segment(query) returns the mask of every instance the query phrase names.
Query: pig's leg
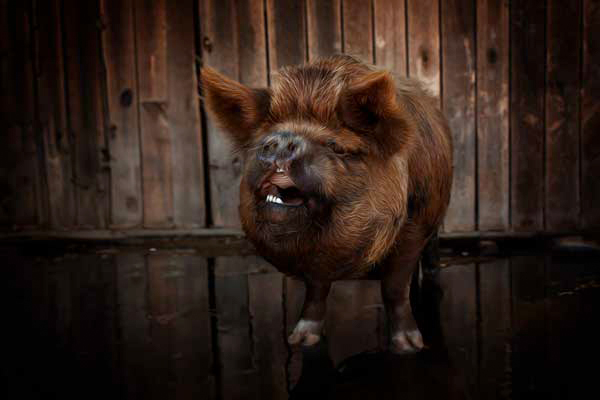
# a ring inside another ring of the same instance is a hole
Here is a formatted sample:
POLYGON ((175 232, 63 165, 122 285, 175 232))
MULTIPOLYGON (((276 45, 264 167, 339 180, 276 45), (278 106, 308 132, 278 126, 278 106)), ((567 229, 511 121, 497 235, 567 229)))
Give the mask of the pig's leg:
POLYGON ((423 347, 423 339, 412 313, 409 296, 410 292, 411 277, 417 266, 421 251, 410 254, 402 253, 397 253, 390 255, 387 261, 382 267, 382 279, 381 283, 382 295, 385 305, 391 330, 391 351, 395 353, 410 353, 420 351, 423 347))
POLYGON ((326 300, 331 286, 331 282, 317 282, 305 280, 306 290, 306 295, 302 311, 301 318, 296 325, 292 333, 288 338, 288 342, 293 345, 302 344, 308 346, 316 344, 320 340, 326 309, 326 300))

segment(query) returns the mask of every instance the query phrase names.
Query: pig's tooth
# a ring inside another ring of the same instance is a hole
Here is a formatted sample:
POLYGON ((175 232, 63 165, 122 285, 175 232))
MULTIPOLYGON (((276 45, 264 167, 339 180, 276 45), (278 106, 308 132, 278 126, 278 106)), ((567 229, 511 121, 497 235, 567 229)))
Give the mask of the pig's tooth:
POLYGON ((270 195, 267 195, 267 199, 266 197, 267 202, 272 202, 272 197, 274 196, 270 195))
POLYGON ((281 204, 283 204, 283 202, 281 198, 275 197, 275 202, 281 204))

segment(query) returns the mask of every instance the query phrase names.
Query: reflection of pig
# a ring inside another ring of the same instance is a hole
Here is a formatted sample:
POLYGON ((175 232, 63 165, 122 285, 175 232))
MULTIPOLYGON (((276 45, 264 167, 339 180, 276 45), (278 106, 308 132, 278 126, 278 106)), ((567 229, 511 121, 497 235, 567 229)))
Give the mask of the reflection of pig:
POLYGON ((393 79, 388 72, 376 70, 348 56, 337 56, 305 65, 282 69, 271 89, 252 89, 230 80, 207 67, 202 70, 203 89, 208 109, 233 142, 234 149, 243 155, 244 165, 240 191, 240 212, 243 228, 261 255, 283 272, 304 279, 307 289, 302 316, 289 339, 290 343, 312 344, 319 340, 325 311, 325 301, 332 281, 365 277, 370 271, 378 270, 382 278, 382 292, 392 329, 392 349, 398 352, 415 351, 424 346, 409 305, 409 282, 424 247, 430 238, 436 235, 449 201, 452 174, 451 139, 445 119, 437 108, 435 100, 424 92, 418 83, 404 78, 393 79))

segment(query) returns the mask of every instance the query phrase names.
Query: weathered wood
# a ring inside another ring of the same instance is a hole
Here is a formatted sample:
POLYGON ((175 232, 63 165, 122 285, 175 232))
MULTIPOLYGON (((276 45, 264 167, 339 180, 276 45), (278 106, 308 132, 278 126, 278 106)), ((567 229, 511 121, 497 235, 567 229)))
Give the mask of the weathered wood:
POLYGON ((357 281, 340 281, 334 283, 327 301, 327 313, 325 327, 325 333, 328 339, 330 355, 334 364, 337 365, 349 357, 359 353, 368 351, 383 350, 388 344, 380 340, 387 335, 381 333, 384 329, 382 321, 385 312, 381 296, 380 281, 357 281))
POLYGON ((265 398, 284 399, 288 397, 286 372, 287 356, 287 346, 284 334, 283 293, 283 275, 277 272, 254 274, 248 276, 250 317, 252 324, 252 335, 254 359, 255 366, 258 370, 258 398, 265 398))
POLYGON ((546 117, 545 125, 546 129, 545 217, 547 229, 575 229, 579 226, 580 208, 579 151, 579 96, 581 59, 581 1, 562 0, 548 2, 546 36, 547 50, 546 109, 545 113, 546 117))
POLYGON ((150 389, 147 385, 146 363, 148 359, 148 334, 150 323, 147 317, 149 310, 147 300, 147 294, 148 277, 144 255, 139 253, 124 253, 116 256, 116 263, 117 269, 116 273, 117 287, 118 315, 121 336, 120 345, 122 381, 128 383, 123 388, 123 398, 149 398, 150 389))
POLYGON ((488 0, 477 2, 477 122, 477 185, 478 229, 482 231, 493 230, 507 230, 509 225, 509 54, 509 10, 507 1, 497 0, 488 0))
POLYGON ((426 87, 436 96, 440 96, 440 73, 439 2, 436 0, 407 0, 408 42, 408 55, 409 59, 408 70, 408 76, 422 80, 426 87))
POLYGON ((143 209, 139 127, 138 118, 138 94, 137 87, 135 36, 134 27, 133 0, 101 0, 102 36, 103 55, 106 72, 106 78, 109 130, 107 139, 109 144, 111 227, 120 228, 141 226, 143 209))
MULTIPOLYGON (((267 68, 263 1, 253 0, 236 2, 206 1, 202 3, 201 18, 203 51, 202 55, 204 65, 210 66, 229 77, 251 86, 267 86, 267 68)), ((241 158, 231 154, 231 147, 223 132, 217 128, 211 118, 207 119, 207 131, 212 219, 214 225, 220 227, 239 227, 239 183, 241 176, 241 158)))
POLYGON ((582 204, 582 224, 585 228, 598 230, 600 226, 600 208, 597 201, 600 197, 600 186, 597 181, 600 174, 600 137, 598 133, 600 129, 600 0, 584 0, 583 17, 583 75, 581 85, 581 145, 582 171, 581 182, 582 194, 581 198, 582 204))
POLYGON ((30 229, 40 223, 42 217, 38 204, 41 198, 38 182, 39 178, 36 142, 34 131, 35 117, 35 108, 33 62, 31 52, 33 48, 30 15, 27 5, 14 2, 6 2, 0 5, 1 10, 2 26, 0 45, 0 93, 0 120, 6 132, 0 139, 5 155, 2 159, 2 182, 6 185, 0 199, 0 223, 12 229, 30 229))
POLYGON ((357 57, 363 62, 370 63, 374 63, 373 38, 373 23, 372 6, 371 1, 343 1, 343 49, 345 53, 357 57))
POLYGON ((374 57, 377 65, 402 76, 407 76, 407 49, 406 26, 406 4, 405 0, 374 0, 373 4, 374 12, 375 47, 374 51, 375 53, 374 57))
POLYGON ((206 219, 203 164, 202 132, 199 113, 197 76, 195 67, 194 14, 193 2, 175 2, 169 1, 167 5, 167 17, 168 31, 167 35, 168 61, 168 109, 169 127, 172 135, 173 167, 173 194, 174 222, 177 227, 193 228, 205 226, 206 219))
POLYGON ((306 23, 308 46, 308 57, 310 61, 314 60, 319 57, 325 57, 342 52, 341 27, 341 17, 340 13, 341 7, 341 0, 306 0, 307 14, 307 19, 306 23))
POLYGON ((451 358, 456 365, 460 365, 471 398, 479 398, 477 391, 478 373, 477 358, 478 360, 476 325, 477 327, 476 268, 475 264, 463 264, 440 269, 440 283, 443 293, 441 305, 441 323, 444 340, 451 358))
POLYGON ((250 323, 248 275, 249 264, 256 260, 240 257, 223 257, 215 260, 215 282, 218 342, 222 386, 221 391, 224 399, 243 399, 251 397, 257 392, 259 383, 253 357, 253 343, 250 328, 250 323))
POLYGON ((65 61, 69 135, 73 140, 74 180, 77 205, 77 225, 81 229, 105 228, 108 210, 107 177, 101 167, 102 150, 104 149, 104 95, 102 91, 102 73, 100 61, 100 41, 98 28, 99 8, 97 0, 84 4, 76 0, 64 0, 65 61))
POLYGON ((42 146, 46 173, 44 187, 47 191, 48 199, 49 221, 51 227, 55 229, 65 229, 74 226, 76 222, 76 206, 74 188, 72 182, 73 175, 72 168, 72 153, 71 142, 68 134, 66 114, 65 84, 60 11, 60 4, 58 0, 36 2, 36 55, 35 70, 37 81, 38 105, 38 121, 42 139, 42 146))
POLYGON ((270 73, 276 71, 283 66, 300 64, 306 61, 307 57, 306 50, 306 7, 305 0, 267 0, 267 10, 269 41, 269 51, 270 73))
POLYGON ((507 259, 479 264, 479 282, 481 325, 481 349, 479 369, 479 383, 480 397, 487 399, 510 399, 512 386, 510 337, 511 331, 511 288, 509 263, 507 259))
POLYGON ((511 62, 511 88, 510 92, 511 116, 511 227, 515 230, 530 230, 543 229, 544 225, 544 117, 545 63, 540 61, 545 59, 545 30, 546 12, 545 1, 516 0, 511 2, 510 28, 511 62))
POLYGON ((451 200, 444 224, 444 229, 448 231, 470 231, 476 229, 476 169, 475 94, 475 48, 474 3, 469 0, 450 0, 441 2, 442 17, 441 22, 443 74, 442 106, 452 132, 454 149, 453 157, 454 171, 451 200))
POLYGON ((511 258, 512 302, 512 322, 513 342, 511 347, 512 355, 513 387, 513 398, 525 398, 535 394, 539 394, 544 385, 545 379, 542 372, 547 359, 545 341, 539 339, 544 337, 546 316, 544 310, 545 282, 545 265, 543 256, 517 256, 511 258))
POLYGON ((173 171, 172 136, 168 111, 167 30, 167 13, 165 0, 136 0, 135 5, 135 16, 139 95, 139 112, 141 136, 144 208, 144 226, 150 228, 159 228, 172 227, 174 223, 173 200, 173 171))
MULTIPOLYGON (((304 282, 295 278, 289 277, 285 277, 284 286, 284 296, 286 313, 285 330, 286 340, 293 330, 300 317, 304 300, 306 293, 306 288, 304 282)), ((290 353, 287 367, 288 389, 292 390, 298 382, 301 375, 303 358, 301 351, 298 347, 290 348, 290 353)))

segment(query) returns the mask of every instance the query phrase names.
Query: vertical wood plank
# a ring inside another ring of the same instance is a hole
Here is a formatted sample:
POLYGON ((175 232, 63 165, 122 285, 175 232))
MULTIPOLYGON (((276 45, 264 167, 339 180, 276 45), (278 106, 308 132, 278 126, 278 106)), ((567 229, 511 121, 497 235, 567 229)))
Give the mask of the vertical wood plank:
POLYGON ((587 229, 598 229, 600 225, 600 208, 597 201, 600 197, 600 186, 597 182, 600 175, 600 137, 598 133, 600 129, 600 2, 596 0, 584 0, 583 19, 583 75, 581 97, 581 128, 582 172, 582 213, 583 227, 587 229))
MULTIPOLYGON (((292 332, 296 324, 300 318, 304 299, 306 294, 306 290, 304 282, 291 277, 285 277, 284 288, 284 295, 286 314, 285 329, 286 339, 292 332)), ((300 349, 296 348, 291 348, 287 366, 288 388, 291 391, 299 381, 302 370, 303 357, 300 349)))
POLYGON ((508 260, 499 260, 479 265, 479 283, 481 318, 481 349, 479 371, 479 383, 480 397, 487 399, 510 399, 512 390, 511 364, 510 332, 511 328, 511 292, 510 269, 508 260))
POLYGON ((127 383, 123 388, 122 397, 127 398, 149 398, 150 393, 147 384, 148 377, 145 369, 148 356, 148 346, 150 322, 147 317, 149 312, 147 301, 147 290, 148 278, 144 255, 139 253, 124 253, 116 255, 116 263, 118 314, 121 335, 120 342, 122 381, 127 383))
MULTIPOLYGON (((284 336, 283 293, 283 275, 277 272, 251 274, 248 278, 249 292, 249 307, 252 324, 252 330, 254 349, 254 361, 259 372, 257 377, 258 381, 258 390, 257 394, 259 398, 265 398, 284 399, 288 397, 286 372, 287 352, 286 337, 284 336)), ((272 267, 267 267, 272 271, 272 267)))
POLYGON ((567 231, 576 229, 579 225, 580 207, 579 156, 579 97, 581 57, 581 1, 548 1, 546 37, 547 42, 546 117, 546 183, 545 203, 546 229, 567 231))
POLYGON ((7 131, 1 139, 5 153, 3 160, 3 182, 8 185, 3 192, 0 202, 0 217, 13 229, 25 229, 34 227, 40 223, 43 216, 37 206, 41 198, 40 188, 38 184, 40 176, 38 171, 37 146, 34 128, 35 122, 35 108, 33 62, 31 55, 33 49, 30 11, 27 4, 8 2, 2 5, 3 30, 0 34, 2 38, 2 56, 0 78, 2 111, 0 112, 2 124, 7 131))
POLYGON ((342 52, 341 31, 340 0, 306 0, 307 12, 307 22, 308 57, 310 61, 314 60, 319 57, 325 57, 342 52))
POLYGON ((452 132, 454 151, 453 155, 454 173, 450 205, 445 219, 444 228, 449 231, 473 231, 476 227, 476 186, 475 105, 475 34, 474 3, 469 0, 451 0, 442 2, 441 32, 442 36, 443 90, 442 106, 452 132))
POLYGON ((440 96, 440 43, 439 4, 438 0, 407 0, 408 40, 409 56, 408 72, 410 77, 417 78, 421 80, 434 96, 440 96))
POLYGON ((271 72, 276 71, 283 66, 300 64, 306 61, 307 57, 306 50, 306 7, 305 0, 267 0, 267 10, 269 41, 269 59, 271 72))
POLYGON ((55 229, 66 229, 75 225, 77 213, 74 188, 72 184, 73 173, 72 168, 72 149, 67 127, 65 89, 64 62, 62 45, 63 39, 61 28, 60 1, 55 0, 37 2, 35 11, 37 24, 36 37, 37 60, 35 64, 36 68, 38 101, 37 107, 39 112, 38 119, 41 132, 46 173, 45 182, 45 187, 47 191, 50 226, 55 229))
POLYGON ((406 26, 406 0, 374 0, 373 6, 374 10, 375 49, 375 53, 374 57, 377 65, 401 76, 407 76, 407 49, 406 26))
MULTIPOLYGON (((229 0, 225 3, 212 0, 201 3, 201 17, 203 51, 202 55, 204 65, 211 66, 227 76, 250 86, 267 86, 267 69, 264 14, 263 1, 255 0, 247 0, 235 2, 229 0)), ((210 117, 207 121, 207 133, 212 219, 213 225, 221 227, 239 227, 239 183, 241 176, 241 158, 231 155, 231 148, 223 132, 216 127, 210 117)))
POLYGON ((174 220, 173 212, 172 137, 167 110, 168 104, 167 41, 167 16, 165 0, 137 0, 135 4, 135 17, 139 88, 139 105, 142 157, 142 174, 144 202, 144 226, 150 228, 168 228, 173 226, 174 220))
POLYGON ((107 177, 101 166, 102 151, 104 147, 104 109, 102 87, 102 73, 100 61, 100 41, 98 28, 99 16, 99 3, 93 1, 84 5, 76 0, 64 0, 65 64, 67 83, 68 127, 70 136, 73 140, 74 174, 75 191, 77 204, 77 226, 84 229, 105 227, 108 210, 108 197, 106 191, 107 177))
POLYGON ((373 48, 373 28, 372 24, 373 20, 371 1, 343 1, 343 25, 344 53, 358 57, 362 62, 371 63, 375 61, 373 57, 374 53, 373 48))
POLYGON ((110 199, 111 209, 110 226, 116 228, 127 228, 141 225, 143 210, 139 126, 138 121, 138 101, 136 67, 136 56, 133 5, 133 0, 101 0, 101 14, 103 23, 102 40, 103 55, 106 72, 106 77, 109 130, 108 134, 110 175, 110 199))
POLYGON ((199 113, 197 76, 195 68, 194 11, 193 2, 172 2, 167 2, 167 18, 168 30, 167 34, 168 74, 168 110, 169 126, 172 137, 173 165, 172 165, 174 222, 177 227, 196 228, 205 226, 205 206, 203 160, 202 133, 199 113))
POLYGON ((472 263, 462 265, 454 265, 440 269, 440 284, 443 294, 441 305, 441 322, 444 340, 452 360, 463 373, 467 384, 467 388, 472 398, 479 398, 477 391, 478 371, 477 334, 476 327, 477 321, 476 274, 476 266, 472 263))
POLYGON ((516 0, 511 2, 510 28, 511 46, 511 144, 511 225, 514 230, 540 230, 544 227, 544 130, 545 63, 540 61, 545 59, 545 30, 546 10, 545 1, 516 0))
POLYGON ((512 323, 513 339, 512 348, 513 394, 513 398, 525 398, 534 395, 540 395, 542 390, 545 386, 545 377, 543 373, 547 360, 545 337, 545 328, 546 320, 544 303, 545 289, 545 265, 543 256, 516 256, 511 258, 512 300, 512 323))
POLYGON ((507 2, 500 0, 477 1, 477 183, 478 229, 483 231, 490 230, 507 230, 509 225, 509 37, 509 10, 507 2))

